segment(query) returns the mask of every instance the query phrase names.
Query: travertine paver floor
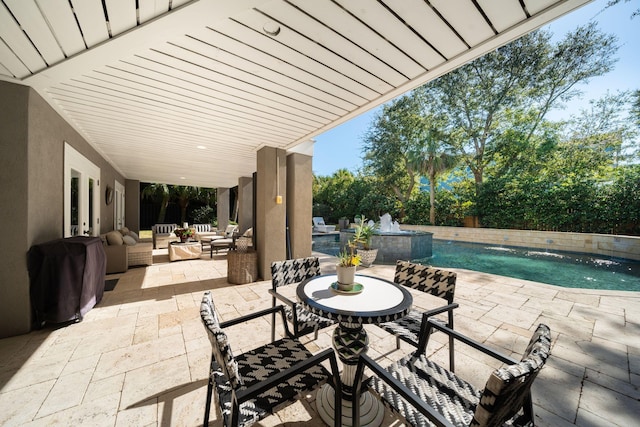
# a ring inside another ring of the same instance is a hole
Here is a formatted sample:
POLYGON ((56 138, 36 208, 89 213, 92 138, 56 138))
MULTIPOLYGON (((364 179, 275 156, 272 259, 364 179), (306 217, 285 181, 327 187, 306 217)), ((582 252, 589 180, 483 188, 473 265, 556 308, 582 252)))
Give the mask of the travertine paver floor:
MULTIPOLYGON (((105 293, 103 299, 80 323, 63 326, 53 326, 25 335, 0 340, 0 426, 41 426, 196 426, 202 424, 210 346, 199 318, 199 305, 203 292, 210 289, 223 318, 227 319, 271 305, 268 295, 269 281, 231 286, 226 281, 226 258, 223 253, 210 260, 207 252, 201 259, 169 263, 165 250, 156 250, 152 267, 134 268, 121 275, 114 291, 105 293)), ((458 270, 456 300, 460 305, 455 314, 456 329, 511 354, 521 355, 532 331, 540 321, 550 325, 553 337, 552 356, 534 384, 534 396, 537 426, 628 426, 640 424, 640 299, 639 293, 568 289, 464 270, 458 270)), ((495 365, 461 345, 456 345, 456 372, 481 387, 495 365)), ((312 396, 263 421, 260 426, 291 425, 320 426, 312 396)), ((384 363, 411 351, 408 346, 395 351, 395 340, 377 327, 367 325, 370 336, 370 354, 384 363)), ((229 334, 235 351, 240 352, 257 345, 269 337, 270 326, 267 319, 229 334)), ((436 333, 427 350, 446 367, 447 347, 436 333)), ((321 332, 317 341, 307 336, 308 347, 313 351, 331 346, 330 329, 321 332)), ((394 266, 375 266, 363 271, 369 274, 392 279, 394 266)), ((331 272, 333 260, 319 253, 324 272, 331 272)), ((425 296, 416 295, 415 305, 429 307, 432 302, 425 296)), ((385 420, 385 425, 401 425, 390 414, 385 420)), ((211 425, 221 425, 214 408, 211 425)))

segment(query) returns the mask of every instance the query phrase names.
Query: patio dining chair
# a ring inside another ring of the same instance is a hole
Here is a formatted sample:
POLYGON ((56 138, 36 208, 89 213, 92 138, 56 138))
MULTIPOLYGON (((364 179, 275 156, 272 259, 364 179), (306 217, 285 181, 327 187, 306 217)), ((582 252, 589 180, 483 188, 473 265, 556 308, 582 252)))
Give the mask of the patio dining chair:
MULTIPOLYGON (((507 365, 492 371, 483 390, 478 390, 470 383, 438 365, 426 357, 422 348, 385 368, 366 355, 361 355, 356 372, 354 402, 359 398, 362 386, 361 381, 365 366, 374 374, 364 383, 369 390, 379 397, 390 410, 403 418, 407 425, 418 426, 533 426, 534 420, 531 387, 537 375, 544 365, 550 353, 551 338, 549 328, 542 323, 537 327, 520 361, 515 360, 499 353, 430 319, 427 323, 427 335, 433 327, 507 365)), ((353 420, 359 420, 359 405, 353 405, 353 420)))
MULTIPOLYGON (((299 336, 304 335, 313 331, 316 340, 318 336, 318 330, 333 325, 334 321, 325 318, 312 313, 306 310, 298 303, 291 300, 284 295, 278 292, 279 287, 295 284, 307 279, 320 275, 320 269, 319 260, 316 256, 275 262, 271 263, 272 287, 268 292, 272 295, 272 306, 275 307, 278 300, 285 304, 284 309, 288 320, 292 325, 294 336, 299 336)), ((272 340, 275 340, 275 314, 272 317, 272 340)))
POLYGON ((210 292, 206 291, 203 297, 200 310, 201 318, 212 346, 212 350, 204 416, 204 426, 208 426, 212 396, 215 391, 224 426, 249 426, 294 402, 301 396, 317 389, 328 382, 335 389, 335 425, 339 427, 342 413, 340 380, 336 357, 333 349, 327 349, 314 355, 296 338, 292 336, 284 319, 284 312, 280 306, 270 308, 224 322, 220 322, 210 292), (280 313, 283 319, 285 337, 241 354, 234 356, 225 329, 271 314, 280 313), (324 367, 322 363, 328 360, 332 371, 324 367))
MULTIPOLYGON (((458 303, 453 303, 457 275, 453 272, 447 271, 405 261, 397 260, 394 281, 397 284, 421 291, 443 299, 447 303, 437 308, 422 312, 412 309, 407 316, 398 320, 379 324, 381 328, 396 336, 396 348, 400 349, 400 339, 418 348, 423 344, 426 349, 428 336, 420 336, 421 327, 430 317, 447 312, 447 319, 446 326, 452 329, 454 328, 453 310, 458 307, 458 303), (424 343, 419 342, 424 339, 424 343)), ((450 335, 449 340, 449 348, 450 370, 454 372, 454 340, 450 335)))

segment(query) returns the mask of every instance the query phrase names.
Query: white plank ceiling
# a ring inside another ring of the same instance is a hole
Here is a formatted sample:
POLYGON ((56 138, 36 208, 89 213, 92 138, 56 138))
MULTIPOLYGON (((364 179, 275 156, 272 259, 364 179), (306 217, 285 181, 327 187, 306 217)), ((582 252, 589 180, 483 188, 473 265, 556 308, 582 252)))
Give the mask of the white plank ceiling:
POLYGON ((126 178, 142 181, 213 187, 233 187, 240 176, 250 176, 256 169, 256 150, 265 146, 294 150, 319 134, 510 41, 590 1, 586 0, 239 0, 0 0, 0 79, 31 86, 126 178))

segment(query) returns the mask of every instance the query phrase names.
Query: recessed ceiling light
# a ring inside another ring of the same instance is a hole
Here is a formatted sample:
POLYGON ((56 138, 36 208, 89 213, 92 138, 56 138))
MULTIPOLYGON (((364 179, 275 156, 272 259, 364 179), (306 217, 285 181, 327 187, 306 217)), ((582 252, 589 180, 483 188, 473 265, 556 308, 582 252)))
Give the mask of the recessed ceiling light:
POLYGON ((281 30, 280 26, 276 23, 272 21, 269 21, 263 25, 263 30, 266 34, 274 37, 278 35, 279 34, 281 30))
POLYGON ((204 150, 208 148, 205 146, 200 145, 195 148, 199 149, 204 150))
POLYGON ((186 180, 186 177, 182 176, 179 178, 182 180, 186 180))

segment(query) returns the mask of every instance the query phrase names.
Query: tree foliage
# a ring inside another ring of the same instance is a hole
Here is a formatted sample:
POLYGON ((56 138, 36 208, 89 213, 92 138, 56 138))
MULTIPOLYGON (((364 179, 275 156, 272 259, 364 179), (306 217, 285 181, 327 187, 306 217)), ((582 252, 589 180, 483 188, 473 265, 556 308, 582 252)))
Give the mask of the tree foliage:
POLYGON ((508 141, 514 125, 513 119, 527 117, 526 121, 518 121, 519 149, 526 151, 528 145, 537 133, 542 122, 551 108, 560 106, 579 94, 575 85, 586 82, 592 77, 603 75, 612 69, 617 48, 615 36, 602 34, 593 23, 578 28, 556 44, 551 43, 551 32, 536 31, 483 56, 419 88, 434 114, 444 115, 448 128, 450 145, 462 159, 473 175, 477 188, 482 185, 486 168, 493 163, 496 155, 501 152, 497 143, 508 141))

